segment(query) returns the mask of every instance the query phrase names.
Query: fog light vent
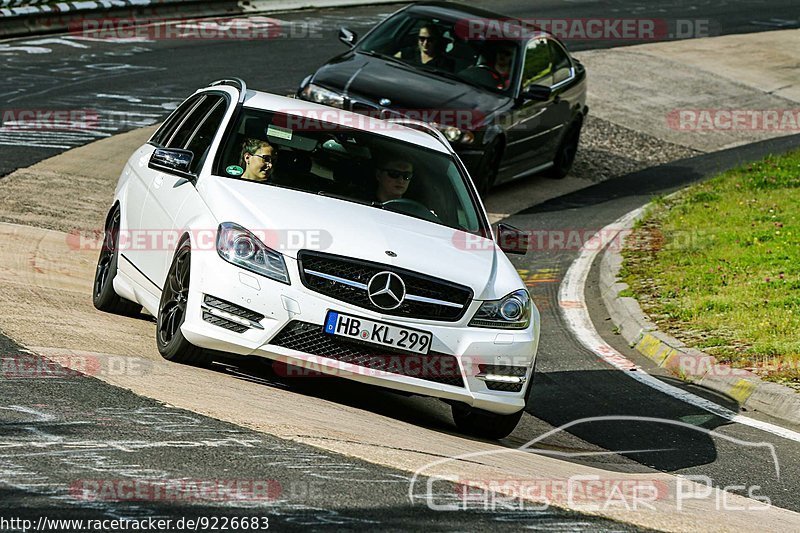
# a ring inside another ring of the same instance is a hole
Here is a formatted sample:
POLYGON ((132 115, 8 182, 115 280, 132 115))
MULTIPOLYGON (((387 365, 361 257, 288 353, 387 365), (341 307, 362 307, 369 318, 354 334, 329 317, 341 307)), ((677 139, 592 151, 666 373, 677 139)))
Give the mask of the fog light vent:
POLYGON ((227 301, 208 295, 204 295, 202 307, 203 315, 203 320, 213 324, 238 333, 244 332, 251 328, 258 329, 265 329, 259 322, 265 318, 264 316, 255 312, 227 301))
POLYGON ((479 371, 476 377, 482 380, 486 383, 488 389, 494 391, 517 392, 521 391, 526 381, 527 367, 523 366, 495 365, 478 365, 479 371))

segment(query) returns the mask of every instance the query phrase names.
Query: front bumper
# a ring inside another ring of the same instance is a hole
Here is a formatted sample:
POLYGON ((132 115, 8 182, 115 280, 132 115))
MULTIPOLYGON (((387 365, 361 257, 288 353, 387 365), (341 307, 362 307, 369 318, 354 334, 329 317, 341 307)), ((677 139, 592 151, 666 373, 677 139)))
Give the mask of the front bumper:
POLYGON ((190 291, 187 315, 181 330, 188 341, 199 347, 242 355, 264 357, 303 369, 416 394, 457 401, 492 412, 507 414, 516 412, 524 407, 527 385, 531 379, 539 335, 539 313, 534 309, 531 324, 526 330, 501 330, 467 327, 468 323, 481 303, 474 300, 459 322, 444 322, 385 315, 319 294, 305 287, 301 282, 296 260, 285 257, 292 285, 286 285, 252 273, 224 261, 214 251, 193 253, 190 291), (337 354, 326 356, 277 345, 272 342, 282 332, 300 323, 318 326, 321 334, 327 311, 331 310, 427 331, 432 334, 431 353, 440 354, 454 361, 441 372, 456 372, 459 379, 431 379, 430 375, 395 372, 404 365, 425 357, 388 352, 379 345, 366 345, 382 363, 375 365, 363 358, 347 358, 337 354), (263 316, 257 326, 238 333, 203 320, 203 300, 206 294, 218 298, 263 316), (493 390, 480 375, 481 365, 525 367, 525 383, 518 392, 493 390), (449 384, 459 381, 463 386, 449 384))

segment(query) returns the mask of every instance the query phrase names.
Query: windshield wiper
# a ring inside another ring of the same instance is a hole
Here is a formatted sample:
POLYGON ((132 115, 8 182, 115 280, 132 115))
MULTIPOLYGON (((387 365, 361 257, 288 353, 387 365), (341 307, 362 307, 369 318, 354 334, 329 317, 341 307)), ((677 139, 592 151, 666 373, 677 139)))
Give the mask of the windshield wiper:
POLYGON ((408 63, 404 61, 399 58, 371 50, 358 50, 358 52, 362 53, 369 56, 384 59, 390 61, 397 64, 412 68, 408 63))
POLYGON ((321 196, 333 198, 356 203, 363 205, 372 206, 379 206, 382 204, 380 202, 368 201, 357 198, 350 196, 333 193, 322 191, 318 191, 316 194, 321 196))

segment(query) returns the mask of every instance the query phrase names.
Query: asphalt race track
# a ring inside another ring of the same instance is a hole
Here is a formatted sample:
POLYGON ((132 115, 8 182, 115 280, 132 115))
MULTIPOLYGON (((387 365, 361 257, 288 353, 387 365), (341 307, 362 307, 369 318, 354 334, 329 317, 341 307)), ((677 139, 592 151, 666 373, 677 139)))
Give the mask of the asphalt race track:
MULTIPOLYGON (((593 516, 551 509, 498 512, 435 513, 408 500, 409 472, 355 459, 171 407, 93 379, 68 375, 58 379, 0 380, 0 480, 3 516, 128 517, 270 516, 271 524, 287 529, 373 529, 484 530, 503 525, 520 529, 619 531, 630 527, 593 516), (256 503, 221 501, 203 505, 102 501, 66 505, 65 493, 46 488, 59 483, 73 493, 84 481, 130 477, 194 480, 273 479, 275 494, 256 503), (18 443, 38 442, 33 448, 18 443)), ((578 249, 541 250, 512 258, 519 270, 528 272, 527 283, 542 314, 542 333, 534 390, 521 425, 502 445, 513 449, 550 430, 579 419, 606 416, 641 416, 681 422, 716 434, 663 423, 622 420, 587 421, 547 439, 545 448, 564 452, 564 460, 622 473, 657 471, 706 478, 743 496, 753 485, 776 506, 800 513, 800 443, 728 421, 644 386, 599 360, 573 337, 558 308, 559 283, 578 253, 578 249), (765 443, 773 445, 777 460, 763 449, 744 443, 765 443)), ((156 123, 197 87, 231 74, 244 78, 250 86, 282 94, 293 93, 300 80, 343 47, 336 39, 337 26, 347 25, 361 34, 394 9, 391 5, 274 15, 299 35, 271 41, 95 41, 73 36, 34 37, 0 43, 4 77, 0 82, 0 101, 5 108, 97 110, 101 127, 89 131, 0 133, 0 177, 72 148, 121 132, 156 123)), ((509 218, 509 223, 523 229, 595 231, 653 198, 741 162, 799 145, 797 135, 702 156, 616 178, 530 208, 509 218)), ((711 20, 716 34, 743 33, 800 26, 800 16, 794 0, 740 1, 733 6, 722 0, 538 2, 535 9, 527 2, 500 0, 491 3, 492 9, 519 17, 659 17, 669 20, 711 20)), ((236 365, 217 365, 216 372, 306 394, 313 400, 332 402, 399 417, 446 435, 454 430, 443 426, 447 409, 436 401, 419 401, 420 412, 394 412, 389 393, 343 383, 305 384, 277 378, 266 365, 236 365), (367 398, 387 401, 376 408, 367 398)), ((587 298, 595 325, 607 342, 655 376, 660 372, 614 336, 598 294, 596 264, 589 278, 587 298)), ((608 47, 635 42, 566 40, 573 50, 608 47)), ((735 402, 661 376, 665 380, 735 410, 735 402)), ((0 336, 2 357, 29 357, 10 339, 0 336)))

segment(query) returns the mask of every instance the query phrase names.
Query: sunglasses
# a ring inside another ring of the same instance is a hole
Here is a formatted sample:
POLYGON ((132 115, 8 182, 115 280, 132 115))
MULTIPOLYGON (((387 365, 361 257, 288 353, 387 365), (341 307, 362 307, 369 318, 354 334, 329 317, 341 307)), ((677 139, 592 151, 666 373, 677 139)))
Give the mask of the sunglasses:
POLYGON ((394 179, 401 179, 405 181, 409 181, 413 176, 413 172, 409 171, 404 171, 389 169, 384 168, 383 171, 389 176, 394 179))
POLYGON ((434 39, 435 38, 424 36, 419 36, 418 38, 419 42, 433 41, 434 39))
POLYGON ((251 154, 252 156, 261 158, 265 164, 272 165, 273 165, 274 160, 272 156, 268 156, 259 154, 251 154))

